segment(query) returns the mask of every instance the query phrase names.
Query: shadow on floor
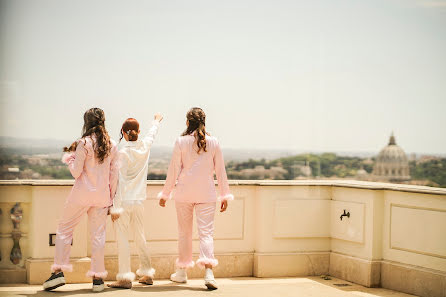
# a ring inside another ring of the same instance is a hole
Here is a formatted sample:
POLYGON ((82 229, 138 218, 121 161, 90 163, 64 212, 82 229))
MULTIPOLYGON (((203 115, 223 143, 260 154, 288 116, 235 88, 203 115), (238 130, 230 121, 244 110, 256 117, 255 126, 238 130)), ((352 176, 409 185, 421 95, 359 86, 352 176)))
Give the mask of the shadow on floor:
POLYGON ((134 291, 141 292, 157 292, 176 291, 208 291, 208 289, 204 287, 196 287, 180 286, 172 284, 168 284, 164 285, 146 286, 135 286, 131 289, 134 291))
MULTIPOLYGON (((169 292, 176 291, 174 292, 185 291, 209 291, 204 287, 192 287, 184 285, 170 284, 165 284, 161 285, 146 286, 142 285, 134 285, 131 290, 137 292, 145 292, 149 293, 151 292, 155 293, 164 292, 169 292)), ((58 290, 53 291, 49 291, 39 290, 31 293, 31 292, 22 293, 20 292, 14 293, 18 296, 37 297, 60 296, 83 295, 90 295, 95 293, 90 289, 82 289, 66 291, 58 290)), ((103 293, 110 292, 120 292, 124 293, 130 291, 127 289, 122 289, 112 288, 106 287, 103 293)))
POLYGON ((391 294, 395 294, 399 297, 411 297, 416 295, 405 294, 407 293, 397 292, 393 291, 382 288, 375 288, 377 287, 372 288, 364 287, 351 282, 346 281, 341 279, 333 278, 329 280, 324 279, 319 277, 310 277, 308 278, 323 285, 338 289, 338 290, 348 292, 356 291, 358 292, 367 293, 374 296, 387 297, 391 294))

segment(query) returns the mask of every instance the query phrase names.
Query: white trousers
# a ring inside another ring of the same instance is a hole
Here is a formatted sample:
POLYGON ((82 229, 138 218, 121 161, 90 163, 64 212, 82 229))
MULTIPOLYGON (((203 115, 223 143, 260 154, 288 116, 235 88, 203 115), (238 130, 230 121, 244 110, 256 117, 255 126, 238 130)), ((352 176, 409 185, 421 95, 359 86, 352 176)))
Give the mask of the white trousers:
POLYGON ((129 234, 134 231, 134 239, 140 259, 140 268, 135 272, 139 276, 148 276, 153 277, 155 272, 151 265, 150 253, 149 251, 144 233, 143 219, 144 211, 144 206, 141 204, 124 204, 123 207, 124 210, 119 219, 115 222, 116 226, 116 230, 118 247, 118 253, 119 271, 116 277, 117 280, 127 280, 132 281, 135 279, 135 275, 131 270, 130 255, 129 234))

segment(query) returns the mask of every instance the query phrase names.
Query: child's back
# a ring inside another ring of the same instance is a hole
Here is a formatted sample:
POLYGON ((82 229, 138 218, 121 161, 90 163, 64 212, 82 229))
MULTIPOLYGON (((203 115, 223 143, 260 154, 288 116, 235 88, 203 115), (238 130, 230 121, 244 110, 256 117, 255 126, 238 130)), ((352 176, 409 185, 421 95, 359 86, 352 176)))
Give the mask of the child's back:
POLYGON ((159 127, 159 121, 155 120, 147 135, 143 139, 139 139, 132 141, 126 141, 119 152, 119 181, 114 204, 116 208, 118 203, 119 204, 125 201, 140 201, 146 199, 146 189, 148 170, 148 163, 150 155, 150 150, 159 127))
POLYGON ((103 207, 111 206, 111 193, 114 193, 117 183, 117 169, 115 163, 118 151, 115 142, 111 140, 111 147, 109 156, 101 162, 96 158, 94 149, 96 140, 95 137, 88 136, 79 140, 76 150, 74 162, 69 163, 69 168, 71 173, 75 179, 75 183, 67 201, 86 206, 103 207))

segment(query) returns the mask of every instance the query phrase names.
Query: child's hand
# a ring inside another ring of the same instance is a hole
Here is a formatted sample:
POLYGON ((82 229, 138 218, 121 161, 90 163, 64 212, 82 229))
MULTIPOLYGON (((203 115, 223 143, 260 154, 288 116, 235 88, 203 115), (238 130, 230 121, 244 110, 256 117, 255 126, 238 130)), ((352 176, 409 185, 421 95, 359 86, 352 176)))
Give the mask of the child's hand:
POLYGON ((154 115, 154 119, 160 122, 163 120, 163 116, 159 113, 157 113, 154 115))
POLYGON ((120 215, 118 214, 111 214, 112 223, 113 222, 114 222, 119 219, 120 215))
POLYGON ((228 207, 228 203, 227 200, 223 200, 221 203, 221 207, 220 212, 222 212, 226 211, 227 207, 228 207))
POLYGON ((159 204, 161 207, 165 207, 166 203, 166 199, 161 199, 159 200, 159 204))

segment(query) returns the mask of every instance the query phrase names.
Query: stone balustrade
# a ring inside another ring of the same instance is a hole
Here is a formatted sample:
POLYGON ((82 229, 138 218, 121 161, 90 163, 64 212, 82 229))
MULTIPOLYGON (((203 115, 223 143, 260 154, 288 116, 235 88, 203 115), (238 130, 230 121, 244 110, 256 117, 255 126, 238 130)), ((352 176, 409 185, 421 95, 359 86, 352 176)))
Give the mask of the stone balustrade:
MULTIPOLYGON (((392 184, 337 180, 266 181, 230 181, 230 187, 236 199, 230 203, 227 213, 216 212, 215 253, 221 264, 214 270, 217 277, 249 276, 266 277, 323 275, 328 274, 366 286, 378 286, 422 296, 446 296, 446 189, 392 184)), ((50 237, 55 233, 58 218, 73 181, 0 181, 0 282, 6 283, 25 282, 32 284, 40 284, 48 277, 54 251, 50 237)), ((174 268, 177 251, 177 227, 174 203, 170 200, 166 208, 160 208, 155 197, 164 183, 150 180, 147 185, 148 199, 145 203, 145 215, 146 234, 158 278, 167 278, 174 268)), ((85 274, 89 267, 91 253, 86 216, 75 230, 71 255, 75 271, 66 275, 68 282, 81 282, 88 281, 85 274)), ((113 223, 108 219, 105 253, 109 279, 113 279, 117 271, 117 250, 113 223)), ((138 260, 133 246, 132 264, 136 270, 138 260)), ((191 276, 199 277, 202 273, 197 267, 191 270, 191 276)), ((198 254, 198 240, 195 232, 193 246, 194 252, 198 254)))

